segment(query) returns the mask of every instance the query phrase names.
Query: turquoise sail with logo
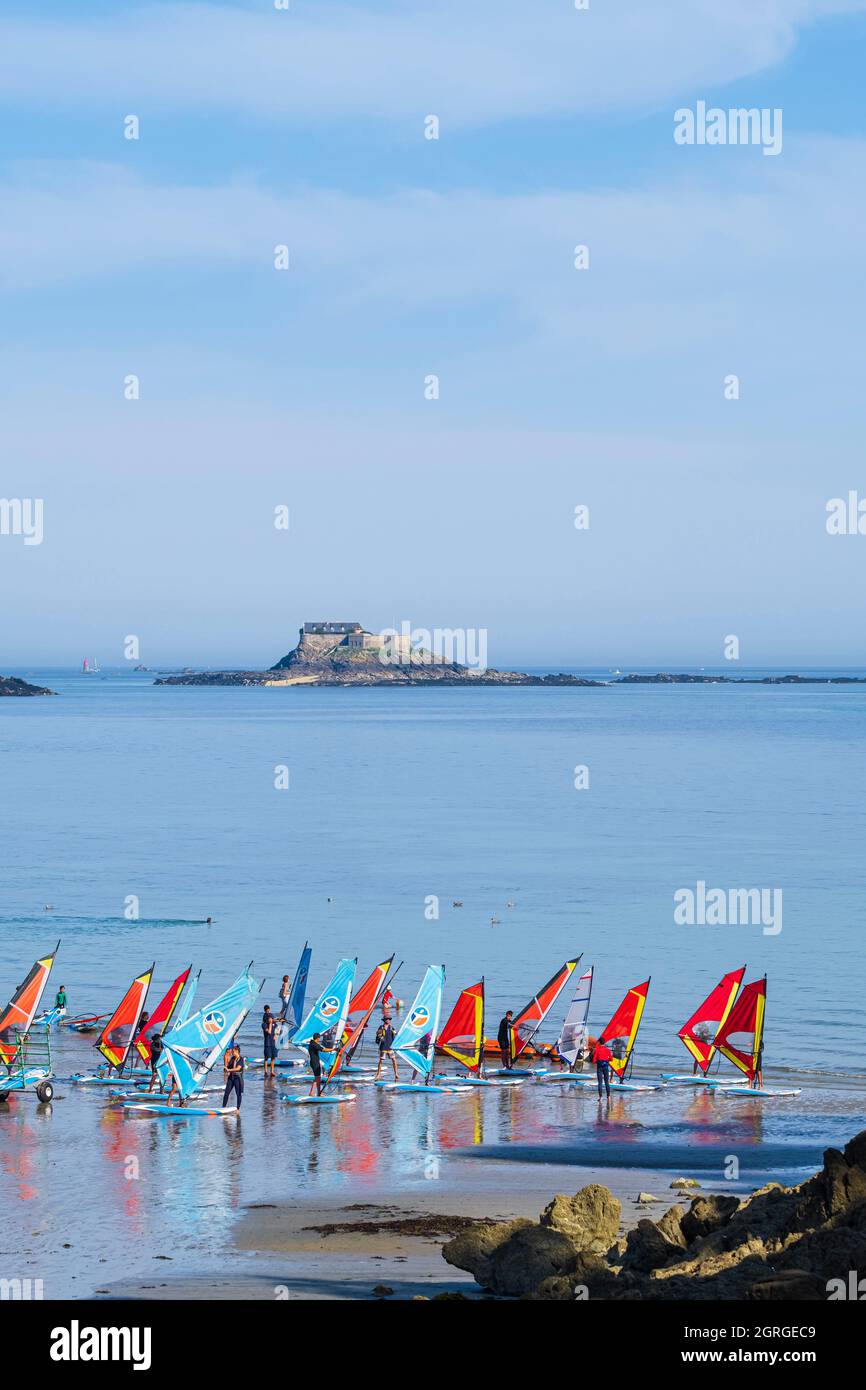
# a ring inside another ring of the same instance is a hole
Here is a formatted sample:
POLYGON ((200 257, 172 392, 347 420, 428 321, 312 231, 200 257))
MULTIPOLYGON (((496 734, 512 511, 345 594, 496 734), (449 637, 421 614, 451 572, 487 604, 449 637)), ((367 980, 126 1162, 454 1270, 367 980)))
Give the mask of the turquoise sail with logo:
POLYGON ((161 1085, 166 1086, 173 1074, 181 1102, 193 1095, 202 1085, 211 1069, 237 1033, 260 992, 261 986, 251 975, 248 968, 225 992, 189 1018, 164 1039, 163 1052, 157 1067, 161 1085))
POLYGON ((316 1033, 322 1033, 323 1047, 336 1050, 340 1044, 347 1017, 357 963, 357 959, 344 958, 340 961, 334 975, 293 1037, 292 1042, 295 1047, 305 1047, 316 1033))
POLYGON ((406 1059, 415 1070, 425 1075, 430 1073, 434 1057, 434 1040, 438 1033, 445 979, 445 966, 429 965, 411 1007, 399 1030, 392 1046, 392 1050, 406 1059))

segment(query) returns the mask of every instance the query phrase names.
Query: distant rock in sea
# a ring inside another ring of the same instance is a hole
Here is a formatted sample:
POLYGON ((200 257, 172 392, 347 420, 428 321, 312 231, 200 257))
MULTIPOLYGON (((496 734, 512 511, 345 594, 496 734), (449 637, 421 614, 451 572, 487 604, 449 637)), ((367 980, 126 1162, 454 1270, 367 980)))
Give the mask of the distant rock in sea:
POLYGON ((36 686, 22 679, 10 676, 0 676, 0 696, 27 696, 52 695, 56 693, 46 688, 36 686))

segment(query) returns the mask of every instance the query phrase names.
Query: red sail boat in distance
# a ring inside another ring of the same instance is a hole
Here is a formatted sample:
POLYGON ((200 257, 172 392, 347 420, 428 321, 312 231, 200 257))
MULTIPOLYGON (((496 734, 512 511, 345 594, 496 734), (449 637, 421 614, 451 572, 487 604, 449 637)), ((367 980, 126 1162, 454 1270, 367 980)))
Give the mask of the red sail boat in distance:
POLYGON ((719 982, 679 1031, 678 1035, 694 1059, 701 1072, 705 1075, 716 1051, 717 1038, 728 1019, 746 970, 745 966, 725 974, 719 982))
POLYGON ((613 1055, 610 1065, 619 1078, 623 1079, 632 1053, 645 1005, 650 983, 650 979, 630 989, 602 1033, 599 1040, 611 1049, 613 1055))

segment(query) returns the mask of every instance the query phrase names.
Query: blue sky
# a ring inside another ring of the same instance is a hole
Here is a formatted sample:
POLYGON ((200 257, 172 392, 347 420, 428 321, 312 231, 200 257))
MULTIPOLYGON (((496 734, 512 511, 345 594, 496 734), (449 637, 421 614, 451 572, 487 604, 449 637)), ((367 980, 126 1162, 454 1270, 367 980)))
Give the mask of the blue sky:
POLYGON ((45 539, 39 547, 0 534, 0 669, 94 656, 120 663, 124 635, 138 633, 146 663, 267 665, 287 649, 305 617, 353 617, 367 624, 486 627, 494 664, 719 664, 725 634, 738 634, 744 664, 862 663, 866 537, 828 537, 825 501, 866 485, 862 437, 864 138, 861 94, 866 0, 592 0, 586 13, 567 0, 381 0, 377 3, 270 3, 8 3, 0 22, 0 430, 0 497, 44 497, 45 539), (782 108, 784 145, 775 159, 752 147, 680 147, 673 142, 674 111, 704 99, 709 105, 782 108), (291 507, 290 532, 273 530, 273 506, 291 507), (573 530, 574 504, 590 505, 590 531, 573 530), (273 270, 275 244, 290 246, 291 270, 273 270), (572 248, 590 245, 590 270, 574 271, 572 248), (727 373, 741 377, 740 400, 723 399, 727 373), (140 376, 141 399, 123 400, 127 374, 140 376), (140 117, 140 140, 123 139, 123 118, 140 117), (427 374, 440 376, 440 400, 423 399, 427 374), (422 138, 428 113, 441 121, 439 141, 422 138))

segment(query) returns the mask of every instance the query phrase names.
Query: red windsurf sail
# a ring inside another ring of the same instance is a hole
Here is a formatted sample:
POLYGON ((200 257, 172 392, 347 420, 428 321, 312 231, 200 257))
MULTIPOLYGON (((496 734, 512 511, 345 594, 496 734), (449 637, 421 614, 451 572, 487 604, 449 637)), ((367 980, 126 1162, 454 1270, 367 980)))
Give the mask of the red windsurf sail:
POLYGON ((153 972, 153 964, 148 971, 135 978, 115 1011, 103 1029, 95 1045, 103 1054, 111 1065, 120 1070, 124 1064, 137 1028, 153 972))
POLYGON ((363 1034, 373 1010, 384 992, 394 958, 393 954, 388 960, 377 965, 351 998, 344 1032, 345 1054, 343 1061, 348 1062, 361 1042, 363 1034))
POLYGON ((370 1008, 377 1000, 388 976, 394 958, 393 954, 388 960, 377 965, 368 977, 353 995, 350 1001, 347 1019, 347 1026, 351 1030, 358 1018, 370 1008))
POLYGON ((754 1083, 762 1043, 766 998, 766 977, 745 985, 730 1012, 716 1039, 716 1048, 748 1076, 750 1084, 754 1083))
POLYGON ((134 1045, 138 1053, 145 1062, 149 1064, 151 1057, 150 1040, 154 1032, 163 1033, 174 1012, 192 969, 191 965, 176 978, 149 1018, 146 1025, 137 1034, 134 1039, 134 1045))
POLYGON ((560 969, 520 1012, 512 1023, 513 1059, 517 1058, 532 1040, 580 961, 581 957, 579 954, 577 958, 567 961, 560 969))
POLYGON ((35 962, 23 983, 19 985, 5 1009, 0 1014, 0 1057, 7 1067, 11 1066, 16 1054, 17 1044, 16 1036, 27 1032, 37 1011, 59 947, 50 955, 35 962))
POLYGON ((716 1049, 716 1037, 727 1020, 745 973, 746 966, 726 974, 689 1019, 679 1030, 678 1035, 699 1066, 702 1072, 706 1073, 716 1049))
POLYGON ((650 983, 650 979, 630 989, 608 1024, 602 1032, 600 1040, 609 1047, 613 1055, 611 1067, 618 1075, 622 1077, 628 1064, 634 1045, 645 1004, 650 983))
POLYGON ((480 1073, 483 1051, 484 1003, 484 978, 480 982, 463 990, 459 996, 452 1011, 437 1040, 437 1047, 473 1071, 480 1073))

